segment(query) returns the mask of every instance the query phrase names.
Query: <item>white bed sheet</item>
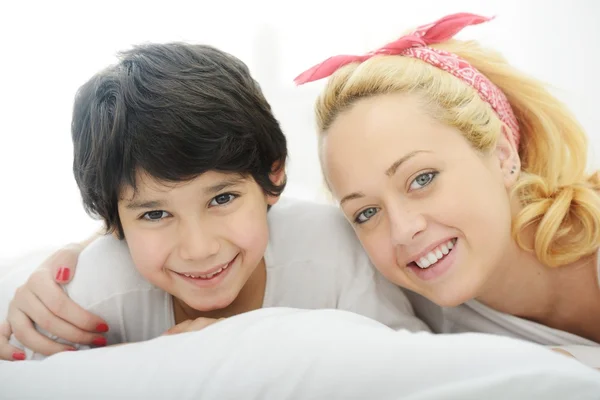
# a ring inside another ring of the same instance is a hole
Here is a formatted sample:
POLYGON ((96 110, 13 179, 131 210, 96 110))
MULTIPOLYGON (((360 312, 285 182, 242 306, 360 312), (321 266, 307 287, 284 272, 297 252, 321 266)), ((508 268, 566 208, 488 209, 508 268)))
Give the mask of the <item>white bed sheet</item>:
POLYGON ((0 362, 0 399, 109 399, 113 398, 142 399, 276 399, 406 399, 410 400, 451 399, 600 399, 600 373, 573 360, 536 345, 513 339, 480 334, 440 335, 421 333, 396 332, 374 321, 343 311, 272 308, 259 310, 222 321, 202 331, 155 339, 148 342, 77 352, 62 353, 42 361, 0 362))

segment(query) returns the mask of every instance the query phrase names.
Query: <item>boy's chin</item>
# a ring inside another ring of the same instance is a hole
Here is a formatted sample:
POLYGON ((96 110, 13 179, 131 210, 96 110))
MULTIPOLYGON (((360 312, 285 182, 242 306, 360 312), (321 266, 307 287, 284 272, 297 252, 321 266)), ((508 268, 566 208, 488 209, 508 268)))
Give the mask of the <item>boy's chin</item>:
POLYGON ((200 301, 197 299, 188 299, 191 301, 188 302, 184 300, 188 306, 200 313, 205 313, 216 314, 220 311, 225 309, 231 306, 237 296, 237 293, 232 294, 228 293, 223 293, 218 296, 211 296, 205 297, 200 301))

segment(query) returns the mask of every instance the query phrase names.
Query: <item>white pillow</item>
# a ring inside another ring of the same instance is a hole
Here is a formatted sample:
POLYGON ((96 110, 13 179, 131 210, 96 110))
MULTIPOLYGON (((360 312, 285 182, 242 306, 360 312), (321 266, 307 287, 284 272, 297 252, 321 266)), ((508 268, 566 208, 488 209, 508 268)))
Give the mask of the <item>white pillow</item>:
POLYGON ((275 399, 417 399, 421 400, 438 399, 596 399, 600 398, 600 373, 573 360, 536 345, 513 339, 473 333, 448 335, 398 332, 365 317, 339 310, 305 310, 270 308, 241 315, 215 324, 202 331, 158 338, 151 341, 108 348, 58 354, 41 361, 0 362, 0 399, 109 399, 113 398, 142 399, 275 399))

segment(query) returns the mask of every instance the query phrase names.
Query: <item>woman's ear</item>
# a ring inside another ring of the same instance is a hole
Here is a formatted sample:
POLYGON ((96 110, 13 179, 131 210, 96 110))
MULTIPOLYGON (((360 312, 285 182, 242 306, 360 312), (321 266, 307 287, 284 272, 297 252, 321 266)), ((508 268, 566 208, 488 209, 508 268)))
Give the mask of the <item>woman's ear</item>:
POLYGON ((520 173, 521 164, 520 163, 520 158, 516 148, 513 143, 506 138, 503 134, 498 140, 496 147, 496 152, 497 158, 506 188, 510 188, 516 182, 520 173))
MULTIPOLYGON (((274 185, 279 186, 283 184, 286 180, 285 167, 284 163, 280 162, 281 161, 276 161, 272 166, 271 171, 269 176, 271 181, 274 185)), ((280 195, 275 196, 273 195, 267 195, 267 203, 272 206, 280 199, 280 195)))

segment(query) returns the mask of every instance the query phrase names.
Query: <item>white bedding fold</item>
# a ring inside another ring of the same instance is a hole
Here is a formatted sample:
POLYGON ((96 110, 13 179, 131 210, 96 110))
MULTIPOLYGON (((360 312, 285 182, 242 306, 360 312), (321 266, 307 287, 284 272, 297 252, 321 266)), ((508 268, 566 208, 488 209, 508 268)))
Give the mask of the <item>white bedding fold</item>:
POLYGON ((182 399, 381 399, 525 399, 597 399, 600 392, 600 373, 578 362, 537 345, 514 339, 473 333, 445 335, 422 333, 395 332, 383 325, 358 315, 338 310, 305 310, 272 308, 259 310, 222 321, 202 331, 155 339, 147 342, 87 351, 62 353, 42 361, 0 362, 0 399, 107 399, 111 398, 182 399))

